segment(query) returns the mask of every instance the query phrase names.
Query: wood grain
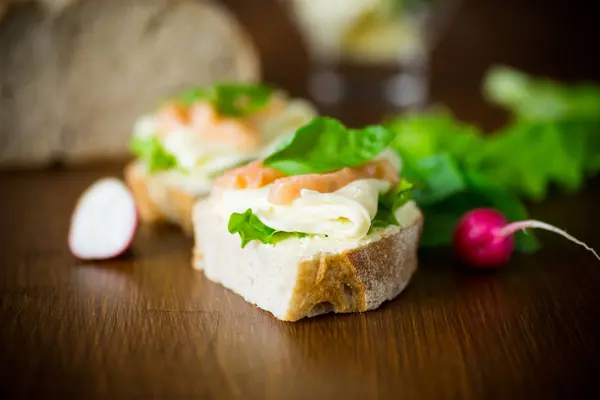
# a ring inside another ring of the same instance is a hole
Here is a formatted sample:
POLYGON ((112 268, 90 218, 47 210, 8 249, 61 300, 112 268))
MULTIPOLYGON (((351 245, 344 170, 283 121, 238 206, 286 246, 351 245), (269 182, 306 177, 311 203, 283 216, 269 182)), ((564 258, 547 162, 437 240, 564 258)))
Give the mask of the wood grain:
MULTIPOLYGON (((77 196, 97 177, 119 174, 121 166, 61 171, 6 173, 1 176, 0 220, 4 223, 1 240, 0 299, 0 394, 24 397, 73 397, 90 398, 168 397, 297 399, 316 398, 458 398, 462 399, 549 398, 578 398, 597 387, 595 378, 600 371, 600 267, 591 255, 553 236, 541 235, 546 248, 535 256, 517 256, 507 268, 494 274, 473 274, 460 270, 448 252, 422 253, 420 269, 404 294, 375 311, 356 315, 325 316, 293 323, 280 322, 190 268, 191 242, 174 229, 141 229, 130 253, 119 260, 101 263, 81 263, 69 256, 66 244, 69 216, 77 196)), ((597 221, 600 181, 590 182, 591 189, 576 198, 557 196, 533 209, 533 216, 555 222, 600 249, 600 239, 591 221, 597 221)))
MULTIPOLYGON (((325 316, 295 323, 280 322, 190 269, 191 242, 174 229, 141 229, 130 253, 118 260, 102 263, 80 263, 69 255, 65 242, 71 210, 79 194, 95 179, 108 174, 119 176, 123 164, 72 170, 0 173, 0 349, 0 398, 124 398, 315 399, 565 399, 596 398, 600 368, 600 265, 590 254, 554 236, 539 234, 546 247, 535 256, 518 255, 506 268, 496 273, 469 273, 459 268, 449 251, 422 252, 420 267, 407 290, 397 299, 368 314, 325 316)), ((471 1, 434 57, 434 97, 448 103, 464 118, 497 126, 501 114, 484 104, 478 96, 481 73, 490 62, 502 61, 571 80, 600 78, 597 58, 582 44, 594 42, 595 15, 576 7, 561 9, 552 2, 482 1, 471 1)), ((302 94, 306 60, 285 29, 281 9, 266 7, 274 2, 229 0, 256 39, 265 63, 267 79, 302 94)), ((559 225, 596 248, 600 248, 599 223, 600 179, 589 181, 587 190, 574 198, 554 193, 549 200, 531 207, 533 216, 559 225)))

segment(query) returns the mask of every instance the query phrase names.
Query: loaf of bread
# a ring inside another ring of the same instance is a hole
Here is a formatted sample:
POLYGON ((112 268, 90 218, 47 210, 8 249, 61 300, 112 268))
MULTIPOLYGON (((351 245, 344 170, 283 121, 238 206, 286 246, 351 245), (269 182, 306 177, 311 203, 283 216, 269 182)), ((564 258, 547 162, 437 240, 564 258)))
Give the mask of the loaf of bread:
POLYGON ((229 12, 216 2, 189 0, 118 1, 66 0, 3 1, 0 6, 0 167, 19 166, 41 166, 56 162, 74 163, 128 156, 128 143, 133 122, 140 114, 156 106, 157 102, 186 87, 202 85, 224 80, 255 81, 260 80, 260 67, 257 54, 248 36, 229 12))

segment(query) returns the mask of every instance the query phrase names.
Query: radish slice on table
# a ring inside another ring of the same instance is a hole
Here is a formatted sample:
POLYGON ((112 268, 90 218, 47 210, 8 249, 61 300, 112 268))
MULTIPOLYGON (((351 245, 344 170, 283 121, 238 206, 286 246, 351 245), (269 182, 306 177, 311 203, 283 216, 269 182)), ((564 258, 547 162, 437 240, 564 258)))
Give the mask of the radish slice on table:
POLYGON ((471 267, 478 268, 497 268, 506 263, 510 258, 514 249, 514 243, 513 236, 517 231, 531 228, 542 229, 556 233, 592 252, 600 260, 599 256, 594 249, 560 229, 544 222, 533 220, 519 221, 511 223, 498 211, 494 209, 483 208, 470 211, 461 218, 454 232, 453 241, 453 246, 458 256, 471 267))
POLYGON ((72 217, 68 241, 70 250, 76 257, 86 260, 97 260, 113 258, 125 252, 131 244, 135 235, 138 224, 138 218, 134 200, 132 195, 124 183, 115 178, 104 178, 99 180, 86 190, 79 199, 72 217))

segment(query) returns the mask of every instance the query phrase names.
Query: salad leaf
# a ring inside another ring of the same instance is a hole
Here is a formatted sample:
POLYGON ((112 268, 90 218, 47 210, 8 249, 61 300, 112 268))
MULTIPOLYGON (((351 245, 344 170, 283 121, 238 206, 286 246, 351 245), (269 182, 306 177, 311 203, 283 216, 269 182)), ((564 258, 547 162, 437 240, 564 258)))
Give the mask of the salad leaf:
MULTIPOLYGON (((527 219, 527 212, 521 200, 543 200, 553 184, 570 193, 580 190, 587 177, 600 172, 600 85, 564 85, 545 79, 535 78, 508 67, 497 67, 490 70, 485 80, 484 89, 487 98, 512 113, 513 121, 493 134, 482 135, 478 128, 460 122, 447 113, 421 113, 394 119, 386 124, 396 135, 391 145, 403 158, 403 174, 415 182, 414 197, 426 216, 421 245, 425 247, 450 244, 456 223, 465 212, 477 207, 493 207, 503 213, 509 221, 527 219)), ((515 236, 516 246, 519 251, 532 252, 540 247, 536 237, 519 232, 515 236)))
POLYGON ((369 229, 368 233, 371 233, 374 229, 379 228, 386 228, 391 225, 395 225, 396 226, 400 224, 397 220, 393 211, 384 207, 379 203, 377 212, 371 223, 370 229, 369 229))
POLYGON ((412 114, 389 121, 387 125, 396 135, 391 146, 399 153, 403 155, 403 159, 407 158, 413 161, 445 152, 454 157, 459 157, 469 164, 478 160, 478 149, 483 143, 479 128, 461 122, 456 119, 447 111, 439 111, 416 114, 412 114))
POLYGON ((482 172, 526 198, 537 201, 545 198, 549 185, 556 183, 565 191, 572 193, 581 188, 587 176, 597 173, 600 169, 600 86, 591 84, 566 85, 546 78, 536 78, 514 69, 503 66, 491 68, 485 79, 484 92, 489 100, 507 109, 513 114, 515 121, 493 135, 484 148, 480 165, 482 172))
POLYGON ((488 100, 507 109, 520 120, 533 121, 554 121, 566 118, 587 118, 598 119, 600 114, 600 89, 599 85, 587 84, 568 85, 559 83, 547 78, 535 78, 515 69, 504 66, 497 66, 489 69, 484 82, 484 93, 488 100))
POLYGON ((455 159, 446 153, 439 153, 439 154, 422 158, 416 161, 412 161, 407 160, 404 172, 403 172, 406 177, 418 183, 419 188, 416 189, 415 198, 420 204, 429 204, 434 203, 466 189, 466 183, 455 159))
POLYGON ((389 146, 394 137, 394 132, 382 126, 370 126, 360 130, 348 129, 340 122, 332 118, 324 117, 317 117, 297 131, 264 160, 264 165, 274 168, 287 175, 296 175, 316 173, 325 173, 347 167, 355 167, 370 160, 378 155, 389 146))
POLYGON ((372 221, 369 233, 374 229, 380 227, 384 228, 390 225, 400 225, 395 216, 395 211, 412 199, 412 193, 414 186, 412 183, 405 179, 403 179, 400 184, 393 188, 385 194, 379 196, 378 207, 377 212, 372 221))
POLYGON ((258 217, 254 215, 251 209, 247 209, 244 213, 233 213, 230 217, 228 224, 228 231, 232 234, 239 234, 241 241, 241 247, 245 248, 247 244, 253 240, 258 240, 265 244, 274 244, 288 238, 295 237, 305 237, 309 235, 303 233, 278 231, 262 223, 258 217))
MULTIPOLYGON (((454 229, 460 217, 469 210, 480 207, 493 207, 499 210, 511 221, 523 219, 528 216, 519 198, 508 187, 499 184, 490 176, 483 173, 481 165, 489 139, 484 139, 475 128, 454 120, 447 114, 432 113, 415 115, 392 121, 391 126, 396 134, 392 147, 401 155, 404 164, 403 175, 415 182, 414 198, 426 215, 421 246, 426 247, 446 245, 451 243, 454 229)), ((535 237, 519 233, 515 236, 517 249, 524 251, 533 251, 539 247, 535 237)), ((514 154, 514 148, 509 148, 506 154, 514 154)))
POLYGON ((383 205, 386 208, 394 211, 405 204, 412 199, 412 195, 414 187, 413 183, 406 179, 402 179, 400 183, 379 198, 379 204, 383 205))
POLYGON ((522 122, 509 125, 492 137, 481 150, 482 158, 477 169, 489 180, 531 200, 539 201, 545 198, 550 184, 556 183, 567 192, 573 192, 581 188, 588 172, 594 171, 593 154, 598 154, 599 148, 594 149, 594 145, 590 141, 586 128, 577 123, 565 122, 558 123, 540 123, 522 122))
POLYGON ((262 109, 267 106, 272 95, 273 89, 264 85, 236 84, 223 84, 215 86, 216 94, 214 104, 217 111, 222 115, 237 117, 249 115, 254 113, 262 109))
MULTIPOLYGON (((522 220, 527 218, 527 212, 518 198, 506 190, 490 185, 486 182, 480 180, 474 175, 474 180, 470 181, 467 189, 463 192, 458 193, 439 202, 421 207, 425 215, 425 220, 423 234, 421 242, 421 247, 429 247, 446 245, 451 244, 454 230, 460 218, 467 212, 475 208, 490 207, 497 209, 510 221, 522 220)), ((519 231, 515 236, 515 246, 517 250, 524 252, 533 252, 539 248, 539 243, 533 235, 528 235, 519 231)))
POLYGON ((267 106, 271 98, 273 91, 271 87, 260 84, 232 83, 222 83, 211 86, 202 88, 194 88, 186 91, 175 98, 175 101, 187 107, 191 106, 198 101, 208 101, 220 115, 232 117, 241 117, 253 114, 267 106))
POLYGON ((144 162, 149 173, 153 173, 158 171, 165 170, 177 167, 177 163, 176 158, 165 149, 160 141, 157 137, 153 136, 144 137, 134 136, 131 141, 130 148, 133 154, 138 157, 144 162))
POLYGON ((176 96, 175 100, 180 104, 186 107, 190 107, 197 102, 202 101, 212 101, 214 94, 214 90, 209 87, 205 88, 192 88, 185 91, 176 96))
MULTIPOLYGON (((486 178, 474 172, 467 173, 467 179, 469 183, 469 191, 472 193, 477 193, 481 199, 481 204, 479 207, 485 206, 494 208, 501 212, 509 221, 518 221, 528 219, 528 213, 525 207, 518 197, 513 193, 503 188, 490 184, 486 178)), ((530 253, 539 249, 540 245, 536 237, 532 234, 519 231, 514 236, 516 249, 523 252, 530 253)))

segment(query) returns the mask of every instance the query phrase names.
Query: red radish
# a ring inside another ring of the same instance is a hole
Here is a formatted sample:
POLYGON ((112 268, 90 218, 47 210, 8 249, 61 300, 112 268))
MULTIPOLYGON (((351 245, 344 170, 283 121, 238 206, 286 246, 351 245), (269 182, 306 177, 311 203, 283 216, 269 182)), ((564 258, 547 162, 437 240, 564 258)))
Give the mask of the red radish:
POLYGON ((127 250, 132 242, 138 227, 138 217, 133 197, 125 184, 115 178, 104 178, 97 181, 83 193, 79 199, 72 217, 68 241, 70 250, 74 256, 84 260, 99 260, 112 258, 121 254, 127 250))
POLYGON ((600 256, 592 248, 560 229, 541 221, 529 220, 509 223, 501 213, 495 209, 484 208, 473 210, 465 214, 459 222, 454 232, 453 241, 453 247, 460 258, 469 265, 476 268, 498 268, 509 260, 514 249, 513 234, 520 230, 535 228, 547 230, 558 234, 590 251, 600 260, 600 256))

